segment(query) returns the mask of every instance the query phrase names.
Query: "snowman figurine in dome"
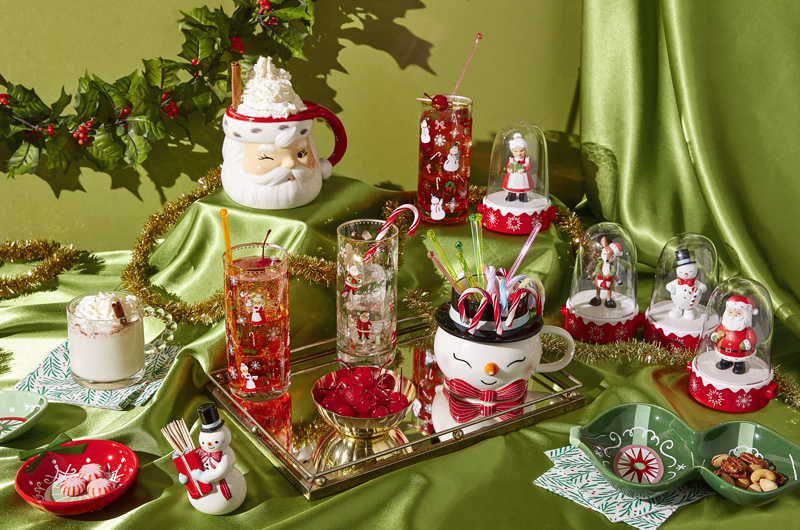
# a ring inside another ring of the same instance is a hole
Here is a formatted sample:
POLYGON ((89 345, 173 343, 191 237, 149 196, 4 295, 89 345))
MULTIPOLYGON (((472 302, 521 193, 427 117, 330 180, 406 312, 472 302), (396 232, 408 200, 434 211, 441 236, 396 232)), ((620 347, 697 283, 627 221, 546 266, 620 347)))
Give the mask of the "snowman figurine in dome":
POLYGON ((637 299, 636 247, 628 231, 616 223, 604 222, 589 227, 583 235, 576 257, 570 296, 560 311, 565 318, 565 327, 573 337, 587 342, 602 344, 631 339, 635 336, 643 318, 639 313, 637 299))
POLYGON ((707 299, 717 284, 717 267, 716 253, 713 243, 707 238, 701 235, 692 233, 684 233, 672 237, 663 248, 657 266, 650 303, 645 315, 644 336, 646 341, 656 343, 668 348, 694 350, 699 340, 702 326, 700 318, 705 312, 707 299))
POLYGON ((540 221, 543 230, 547 229, 555 214, 555 209, 549 199, 547 144, 543 131, 537 126, 520 121, 506 125, 497 133, 493 147, 486 195, 477 210, 482 214, 483 225, 494 231, 512 234, 530 234, 535 224, 540 221))
MULTIPOLYGON (((244 501, 247 491, 246 482, 242 474, 235 466, 235 454, 230 447, 231 433, 220 417, 216 405, 207 402, 197 409, 202 424, 197 453, 205 470, 196 469, 191 472, 192 479, 212 486, 211 492, 198 498, 189 495, 189 500, 193 507, 208 515, 223 515, 236 510, 244 501)), ((185 485, 189 480, 186 475, 180 474, 179 481, 185 485)))
POLYGON ((774 375, 771 362, 771 348, 773 319, 771 299, 765 288, 756 281, 743 278, 732 278, 720 284, 711 294, 703 319, 702 333, 696 351, 696 356, 687 366, 690 375, 689 392, 698 402, 715 409, 730 412, 751 412, 763 407, 776 396, 778 388, 773 379, 774 375))

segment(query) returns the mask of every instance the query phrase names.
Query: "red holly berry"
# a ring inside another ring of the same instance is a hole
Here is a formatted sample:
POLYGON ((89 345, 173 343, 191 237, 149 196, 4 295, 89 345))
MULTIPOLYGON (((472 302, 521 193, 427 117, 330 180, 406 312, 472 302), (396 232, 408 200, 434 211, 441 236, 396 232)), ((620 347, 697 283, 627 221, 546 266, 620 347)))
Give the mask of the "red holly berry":
POLYGON ((84 139, 79 139, 78 142, 79 145, 84 145, 85 141, 84 139))
POLYGON ((162 101, 166 100, 171 94, 171 92, 167 91, 166 93, 165 91, 163 95, 162 93, 162 101))
POLYGON ((2 93, 4 94, 0 94, 0 105, 4 106, 9 105, 9 95, 6 93, 2 93))
POLYGON ((193 58, 191 61, 192 66, 193 65, 197 65, 199 64, 199 60, 197 58, 193 58))
POLYGON ((174 100, 162 105, 162 110, 170 117, 176 117, 178 114, 178 104, 174 100))
POLYGON ((240 54, 244 54, 245 47, 241 40, 241 38, 237 37, 231 37, 231 47, 233 50, 237 50, 240 54))
POLYGON ((49 135, 51 138, 54 137, 55 132, 54 131, 54 127, 52 124, 48 126, 47 131, 49 135))
POLYGON ((260 16, 263 12, 267 11, 270 11, 272 8, 272 3, 268 0, 258 0, 258 3, 261 7, 258 13, 260 16))
POLYGON ((277 19, 275 16, 271 16, 268 20, 265 21, 265 24, 268 25, 277 25, 278 23, 277 19))

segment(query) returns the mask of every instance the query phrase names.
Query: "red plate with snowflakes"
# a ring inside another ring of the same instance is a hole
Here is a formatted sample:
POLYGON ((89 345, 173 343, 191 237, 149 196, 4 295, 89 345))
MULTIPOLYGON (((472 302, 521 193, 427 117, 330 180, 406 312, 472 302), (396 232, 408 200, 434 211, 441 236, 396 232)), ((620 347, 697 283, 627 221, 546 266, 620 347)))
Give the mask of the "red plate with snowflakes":
POLYGON ((641 484, 654 484, 661 480, 664 473, 664 467, 661 459, 657 452, 646 446, 640 445, 629 445, 622 448, 617 454, 614 459, 613 466, 614 473, 621 478, 628 481, 641 484))
POLYGON ((24 468, 38 457, 33 457, 24 463, 17 473, 15 479, 15 487, 19 495, 29 504, 40 510, 57 515, 64 516, 78 515, 99 510, 119 498, 132 485, 138 469, 138 459, 134 451, 122 444, 116 442, 103 440, 69 441, 62 446, 72 446, 87 443, 84 453, 73 455, 49 452, 32 475, 24 472, 24 468), (88 463, 96 463, 106 468, 106 478, 115 486, 109 492, 94 498, 85 493, 76 497, 61 495, 60 485, 63 480, 77 475, 83 465, 88 463))

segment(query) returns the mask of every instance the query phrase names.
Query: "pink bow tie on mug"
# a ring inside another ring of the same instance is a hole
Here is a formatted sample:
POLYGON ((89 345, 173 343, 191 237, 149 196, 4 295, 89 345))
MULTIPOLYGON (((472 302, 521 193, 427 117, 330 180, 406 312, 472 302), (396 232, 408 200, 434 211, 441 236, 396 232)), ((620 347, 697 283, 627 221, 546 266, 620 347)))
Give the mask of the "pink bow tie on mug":
POLYGON ((454 394, 461 397, 476 399, 486 402, 492 402, 513 400, 525 395, 527 387, 527 382, 521 379, 517 380, 498 390, 480 390, 469 383, 461 379, 449 379, 445 378, 445 388, 447 388, 454 394))

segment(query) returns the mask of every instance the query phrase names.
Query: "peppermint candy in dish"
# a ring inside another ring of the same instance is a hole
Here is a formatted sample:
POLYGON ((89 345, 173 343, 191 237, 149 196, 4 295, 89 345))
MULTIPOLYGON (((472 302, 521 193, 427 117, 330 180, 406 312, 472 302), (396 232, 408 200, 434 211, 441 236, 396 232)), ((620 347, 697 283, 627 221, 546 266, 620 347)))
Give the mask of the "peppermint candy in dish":
POLYGON ((721 283, 711 294, 703 319, 703 325, 695 357, 686 368, 690 373, 689 392, 698 402, 715 409, 730 412, 752 412, 765 406, 777 393, 777 385, 773 380, 771 348, 773 322, 772 303, 768 292, 761 284, 751 279, 733 278, 721 283))
POLYGON ((86 491, 87 483, 83 478, 73 475, 63 479, 59 485, 59 488, 62 494, 66 496, 75 497, 79 496, 86 491))
POLYGON ((649 306, 645 314, 644 329, 645 340, 670 348, 684 348, 694 351, 699 341, 707 302, 718 281, 718 267, 715 247, 709 239, 699 234, 684 233, 673 236, 663 247, 657 266, 649 306))
POLYGON ((106 478, 96 478, 87 484, 86 488, 86 492, 92 497, 99 497, 106 494, 111 492, 114 488, 114 484, 106 478))
POLYGON ((331 111, 314 103, 301 100, 293 89, 289 72, 275 66, 270 57, 261 57, 249 75, 243 94, 237 94, 241 79, 237 62, 231 68, 234 88, 233 102, 223 117, 223 128, 225 135, 222 151, 223 159, 221 180, 226 193, 235 203, 252 208, 270 210, 295 208, 312 202, 320 192, 323 180, 331 175, 332 168, 345 153, 347 141, 343 126, 331 111), (326 121, 333 130, 335 142, 333 154, 327 158, 319 158, 312 131, 316 117, 326 121))
POLYGON ((96 479, 103 478, 105 477, 107 469, 103 466, 99 464, 95 463, 90 463, 82 466, 78 472, 78 476, 84 480, 90 482, 96 479))

